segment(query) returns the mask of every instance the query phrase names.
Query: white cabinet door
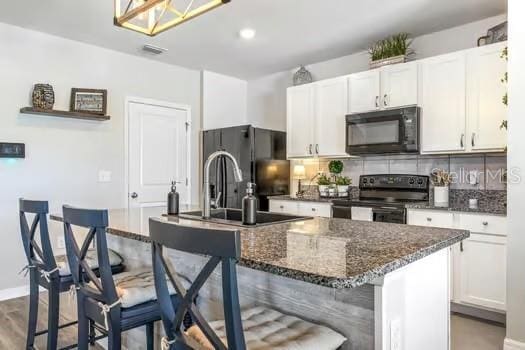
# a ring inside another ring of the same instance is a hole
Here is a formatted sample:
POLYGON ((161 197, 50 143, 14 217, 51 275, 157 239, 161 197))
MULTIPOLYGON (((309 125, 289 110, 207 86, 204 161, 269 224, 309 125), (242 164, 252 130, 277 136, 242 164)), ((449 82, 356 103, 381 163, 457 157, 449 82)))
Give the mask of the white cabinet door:
POLYGON ((381 72, 381 108, 395 108, 412 105, 417 105, 418 101, 418 67, 417 62, 393 65, 384 67, 381 72))
POLYGON ((459 301, 465 303, 494 309, 504 311, 506 308, 506 237, 473 233, 470 238, 463 242, 463 249, 459 255, 460 280, 459 293, 459 301))
POLYGON ((313 140, 314 124, 314 84, 300 86, 287 89, 287 157, 308 157, 314 155, 314 144, 313 140))
POLYGON ((299 213, 298 202, 291 200, 270 200, 269 203, 269 211, 271 212, 289 214, 295 215, 299 215, 299 213))
POLYGON ((332 211, 331 204, 327 203, 305 202, 299 202, 299 215, 305 216, 322 217, 326 217, 328 218, 332 216, 332 211))
POLYGON ((461 52, 436 57, 420 61, 420 105, 422 109, 421 123, 422 153, 457 152, 466 150, 466 74, 465 53, 461 52))
POLYGON ((407 213, 407 222, 409 225, 424 226, 432 227, 449 228, 454 228, 454 214, 446 211, 419 210, 410 209, 407 213))
POLYGON ((346 151, 346 124, 345 117, 348 113, 348 77, 339 78, 322 81, 316 84, 316 96, 315 151, 318 156, 347 156, 346 151))
POLYGON ((350 99, 349 97, 350 113, 357 113, 376 110, 380 108, 380 69, 353 74, 349 76, 349 93, 350 99))
POLYGON ((507 68, 506 61, 500 56, 507 43, 489 45, 469 51, 467 55, 467 106, 468 146, 473 151, 494 151, 503 150, 506 145, 506 130, 500 128, 502 121, 507 119, 507 107, 503 104, 502 99, 506 91, 506 84, 502 83, 501 79, 503 78, 507 68))

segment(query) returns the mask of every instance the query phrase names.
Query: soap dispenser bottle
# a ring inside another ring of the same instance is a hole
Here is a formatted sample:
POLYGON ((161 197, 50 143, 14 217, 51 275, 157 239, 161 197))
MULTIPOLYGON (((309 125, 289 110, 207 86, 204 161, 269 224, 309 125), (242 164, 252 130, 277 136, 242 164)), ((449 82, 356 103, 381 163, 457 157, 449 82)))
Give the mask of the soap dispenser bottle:
POLYGON ((168 194, 167 203, 167 214, 170 215, 178 215, 179 213, 179 194, 176 190, 176 186, 177 182, 173 181, 172 182, 171 186, 171 190, 168 194))
POLYGON ((244 225, 256 225, 256 221, 258 202, 257 198, 254 194, 254 190, 255 184, 249 182, 247 186, 246 195, 242 201, 242 221, 244 225))

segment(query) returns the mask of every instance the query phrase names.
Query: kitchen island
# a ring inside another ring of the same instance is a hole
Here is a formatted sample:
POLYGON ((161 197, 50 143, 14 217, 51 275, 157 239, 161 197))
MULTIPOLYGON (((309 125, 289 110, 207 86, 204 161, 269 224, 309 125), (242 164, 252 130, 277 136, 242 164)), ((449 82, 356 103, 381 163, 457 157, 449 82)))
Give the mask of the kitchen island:
MULTIPOLYGON (((249 228, 239 228, 242 242, 242 256, 239 262, 239 287, 242 306, 264 304, 334 328, 349 339, 343 349, 423 349, 449 349, 449 247, 469 237, 468 231, 347 220, 343 219, 314 218, 308 220, 249 228)), ((110 210, 108 234, 109 245, 123 254, 128 268, 152 264, 148 224, 148 218, 153 217, 198 227, 217 227, 218 224, 164 216, 165 208, 110 210)), ((216 271, 199 298, 210 318, 221 317, 220 286, 220 271, 216 271)), ((168 255, 179 273, 194 277, 206 261, 204 257, 173 251, 168 255)), ((51 219, 60 220, 60 215, 53 215, 51 219)))

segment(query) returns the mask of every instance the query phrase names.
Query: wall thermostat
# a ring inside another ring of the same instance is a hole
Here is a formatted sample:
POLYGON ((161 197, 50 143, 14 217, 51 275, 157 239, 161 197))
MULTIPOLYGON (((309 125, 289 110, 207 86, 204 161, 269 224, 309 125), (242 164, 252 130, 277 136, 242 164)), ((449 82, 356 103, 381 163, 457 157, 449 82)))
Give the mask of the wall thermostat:
POLYGON ((0 142, 0 158, 25 158, 25 144, 21 143, 10 143, 0 142))

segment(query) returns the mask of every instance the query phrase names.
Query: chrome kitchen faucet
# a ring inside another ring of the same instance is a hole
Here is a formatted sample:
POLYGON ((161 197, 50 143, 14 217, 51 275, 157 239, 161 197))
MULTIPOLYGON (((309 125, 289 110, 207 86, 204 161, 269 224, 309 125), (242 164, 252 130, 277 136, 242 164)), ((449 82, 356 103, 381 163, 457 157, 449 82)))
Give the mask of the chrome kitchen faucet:
POLYGON ((220 156, 225 156, 226 158, 231 160, 234 169, 234 173, 235 181, 238 183, 242 182, 242 173, 237 161, 233 156, 233 155, 225 151, 218 151, 211 154, 208 158, 205 163, 204 170, 203 198, 202 200, 203 204, 203 219, 209 219, 211 215, 211 206, 210 183, 210 166, 213 161, 220 156))

